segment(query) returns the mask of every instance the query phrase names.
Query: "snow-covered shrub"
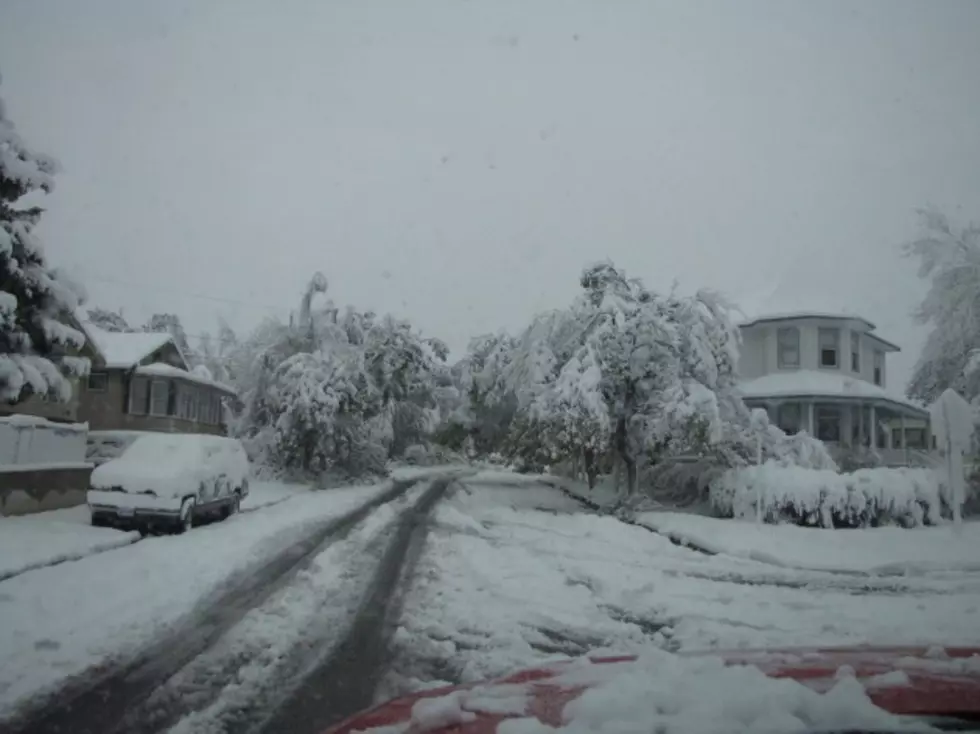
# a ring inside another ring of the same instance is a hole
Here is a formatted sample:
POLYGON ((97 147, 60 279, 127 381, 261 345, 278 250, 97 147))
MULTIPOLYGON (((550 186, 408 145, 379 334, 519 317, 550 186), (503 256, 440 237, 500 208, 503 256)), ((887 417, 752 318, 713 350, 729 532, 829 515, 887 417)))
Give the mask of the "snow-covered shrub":
POLYGON ((929 469, 911 468, 885 468, 863 469, 849 473, 781 466, 768 462, 760 466, 752 466, 726 471, 712 482, 710 492, 711 506, 722 516, 749 519, 756 518, 757 500, 761 499, 763 519, 769 522, 793 522, 798 524, 825 527, 863 527, 894 523, 909 526, 940 523, 949 513, 949 499, 939 473, 929 469))

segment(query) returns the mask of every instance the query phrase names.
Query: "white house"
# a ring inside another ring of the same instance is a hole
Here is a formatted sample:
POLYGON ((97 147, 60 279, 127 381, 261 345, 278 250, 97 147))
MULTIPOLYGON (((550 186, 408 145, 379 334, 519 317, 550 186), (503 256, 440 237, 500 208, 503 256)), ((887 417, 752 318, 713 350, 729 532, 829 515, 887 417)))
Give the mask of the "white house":
POLYGON ((929 450, 932 445, 928 411, 907 399, 888 385, 887 356, 900 348, 876 334, 874 325, 860 316, 813 312, 797 312, 758 317, 740 324, 743 341, 740 362, 741 391, 748 406, 766 408, 772 422, 791 434, 803 430, 828 443, 842 448, 875 447, 889 463, 905 463, 911 450, 929 450))

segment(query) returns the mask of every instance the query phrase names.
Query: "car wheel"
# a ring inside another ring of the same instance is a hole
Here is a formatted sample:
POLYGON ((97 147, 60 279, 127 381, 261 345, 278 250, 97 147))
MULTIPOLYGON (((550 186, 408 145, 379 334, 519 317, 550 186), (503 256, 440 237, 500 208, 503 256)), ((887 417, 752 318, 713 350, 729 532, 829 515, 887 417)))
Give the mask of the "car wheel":
POLYGON ((185 533, 191 530, 193 526, 194 510, 196 503, 195 498, 186 498, 181 505, 176 532, 179 534, 185 533))

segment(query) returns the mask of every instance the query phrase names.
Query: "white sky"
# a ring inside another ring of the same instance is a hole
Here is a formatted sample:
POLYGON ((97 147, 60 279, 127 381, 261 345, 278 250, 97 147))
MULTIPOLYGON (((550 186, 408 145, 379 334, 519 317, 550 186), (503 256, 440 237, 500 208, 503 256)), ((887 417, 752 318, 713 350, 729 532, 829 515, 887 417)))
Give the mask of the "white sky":
POLYGON ((522 326, 537 311, 569 302, 584 263, 608 257, 654 287, 719 288, 755 309, 835 308, 861 312, 905 348, 889 371, 904 381, 922 341, 907 315, 921 292, 912 263, 899 258, 894 247, 914 233, 914 208, 932 203, 961 218, 980 217, 980 1, 723 2, 628 0, 352 0, 263 2, 259 0, 0 0, 0 93, 28 143, 59 158, 64 167, 41 229, 53 263, 71 266, 98 305, 123 308, 135 322, 155 311, 176 311, 191 333, 213 328, 219 312, 240 329, 271 313, 286 314, 314 269, 327 273, 335 301, 403 314, 459 351, 477 332, 522 326))

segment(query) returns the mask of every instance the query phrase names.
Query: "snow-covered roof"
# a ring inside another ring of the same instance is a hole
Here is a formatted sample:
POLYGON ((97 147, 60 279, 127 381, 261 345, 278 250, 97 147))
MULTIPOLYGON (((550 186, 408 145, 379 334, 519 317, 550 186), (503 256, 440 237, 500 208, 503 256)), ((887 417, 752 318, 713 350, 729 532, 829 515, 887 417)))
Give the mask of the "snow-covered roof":
POLYGON ((133 367, 146 357, 173 340, 167 333, 138 332, 130 333, 104 331, 95 327, 86 326, 86 331, 93 330, 89 335, 97 345, 105 360, 107 368, 118 368, 127 369, 133 367))
POLYGON ((894 394, 877 385, 834 371, 795 370, 769 374, 761 377, 741 382, 739 386, 740 391, 745 398, 812 397, 876 400, 895 404, 922 414, 927 414, 926 409, 902 396, 894 394))
POLYGON ((89 320, 83 309, 78 309, 75 316, 87 338, 104 360, 106 369, 130 369, 142 360, 168 343, 173 343, 173 339, 168 333, 154 332, 110 332, 100 328, 89 320))
POLYGON ((187 371, 171 365, 162 363, 153 363, 153 364, 137 367, 134 373, 141 375, 174 378, 180 378, 198 384, 216 388, 230 394, 235 394, 234 388, 196 372, 187 371))

